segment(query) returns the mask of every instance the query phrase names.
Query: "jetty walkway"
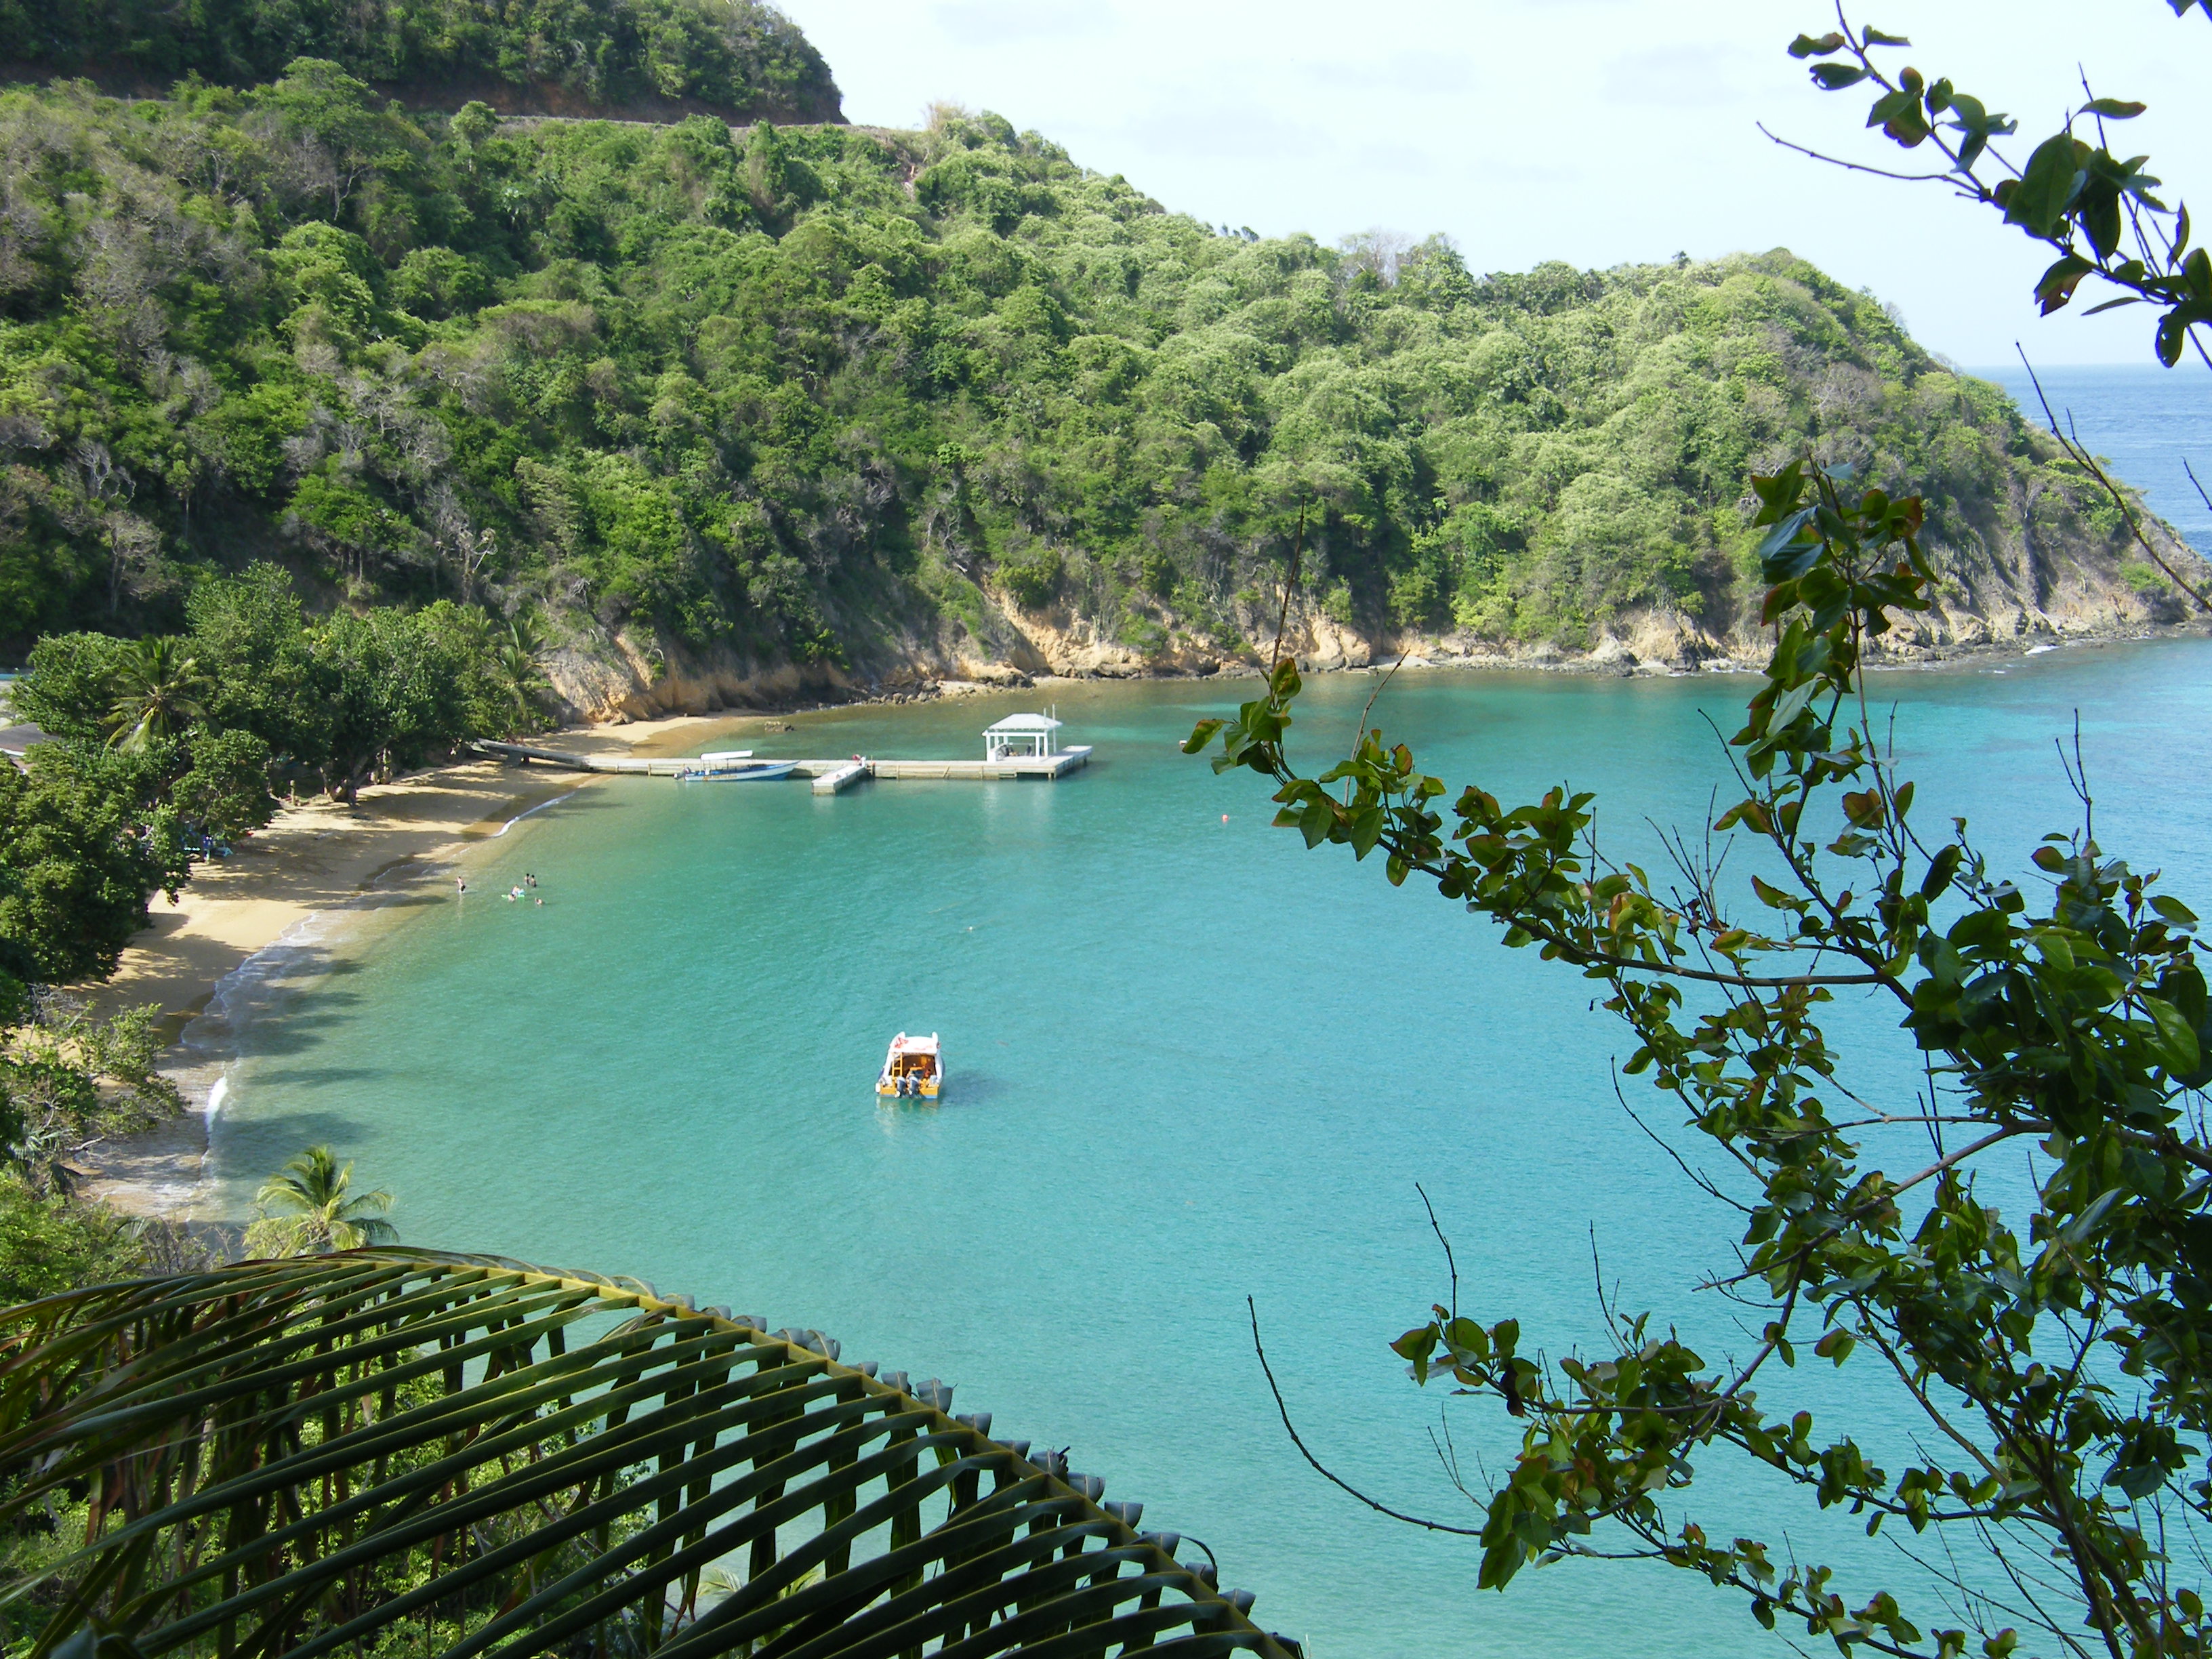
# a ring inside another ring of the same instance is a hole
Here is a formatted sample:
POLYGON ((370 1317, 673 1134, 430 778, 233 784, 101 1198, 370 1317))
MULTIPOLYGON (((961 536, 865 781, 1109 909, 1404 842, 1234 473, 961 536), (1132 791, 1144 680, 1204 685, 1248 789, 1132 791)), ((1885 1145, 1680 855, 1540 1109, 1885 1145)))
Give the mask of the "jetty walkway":
MULTIPOLYGON (((796 761, 790 775, 811 780, 815 794, 839 794, 863 780, 1056 780, 1084 767, 1092 752, 1089 745, 1078 745, 1058 752, 992 760, 941 759, 910 760, 852 757, 796 761)), ((642 757, 584 755, 513 743, 476 740, 470 746, 478 753, 523 763, 536 762, 577 771, 674 777, 699 767, 700 757, 642 757)))

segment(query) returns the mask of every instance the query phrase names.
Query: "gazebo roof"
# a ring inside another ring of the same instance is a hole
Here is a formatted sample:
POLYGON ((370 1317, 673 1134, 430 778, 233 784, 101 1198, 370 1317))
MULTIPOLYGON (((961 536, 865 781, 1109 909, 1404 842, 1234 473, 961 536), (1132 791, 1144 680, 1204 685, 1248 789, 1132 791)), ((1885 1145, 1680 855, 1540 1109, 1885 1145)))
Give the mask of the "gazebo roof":
POLYGON ((987 730, 985 736, 1024 732, 1047 732, 1059 729, 1062 722, 1042 714, 1023 713, 1008 716, 987 730))

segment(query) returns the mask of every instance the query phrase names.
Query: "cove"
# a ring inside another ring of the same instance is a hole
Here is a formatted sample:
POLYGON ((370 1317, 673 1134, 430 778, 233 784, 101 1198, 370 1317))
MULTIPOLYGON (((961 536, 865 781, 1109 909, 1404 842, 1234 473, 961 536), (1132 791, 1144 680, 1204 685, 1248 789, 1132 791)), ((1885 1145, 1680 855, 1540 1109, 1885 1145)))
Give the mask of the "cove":
MULTIPOLYGON (((648 779, 597 782, 477 851, 465 900, 429 884, 353 934, 296 948, 241 1030, 212 1145, 224 1203, 241 1213, 259 1176, 311 1140, 332 1142, 363 1184, 392 1188, 405 1241, 620 1273, 840 1338, 846 1353, 956 1383, 955 1409, 994 1411, 995 1432, 1059 1448, 1158 1525, 1204 1539, 1267 1623, 1324 1658, 1412 1653, 1729 1656, 1778 1651, 1734 1599, 1668 1571, 1571 1563, 1479 1595, 1473 1541, 1420 1533, 1366 1511, 1309 1469, 1285 1437, 1251 1351, 1249 1294, 1300 1429, 1334 1468, 1388 1503, 1461 1526, 1478 1523, 1430 1449, 1443 1396, 1414 1389, 1385 1346, 1446 1291, 1417 1181, 1457 1248, 1462 1303, 1556 1351, 1597 1329, 1592 1258, 1626 1308, 1662 1307, 1718 1354, 1742 1340, 1696 1279, 1728 1267, 1732 1224, 1623 1114, 1608 1067, 1621 1037, 1573 971, 1498 946, 1491 929, 1426 890, 1272 828, 1261 786, 1175 751, 1194 720, 1251 694, 1252 681, 1054 688, 1069 738, 1097 745, 1091 769, 1059 783, 882 782, 825 799, 797 784, 684 787, 648 779), (899 1028, 943 1032, 951 1079, 942 1106, 878 1108, 871 1088, 886 1037, 899 1028), (539 877, 544 908, 497 898, 526 868, 539 877)), ((2201 781, 2212 758, 2212 641, 2176 639, 1878 677, 1928 820, 1966 813, 1981 845, 2023 869, 2036 836, 2075 821, 2051 744, 2080 714, 2102 840, 2203 908, 2212 835, 2201 781)), ((1382 691, 1373 716, 1446 778, 1520 799, 1560 779, 1599 792, 1620 851, 1650 848, 1644 817, 1693 830, 1706 811, 1751 676, 1642 679, 1406 672, 1382 691)), ((1043 692, 826 714, 746 744, 769 754, 980 754, 977 733, 1043 692)), ((1341 751, 1376 680, 1322 678, 1302 700, 1297 750, 1317 764, 1341 751)), ((1804 1528, 1804 1509, 1750 1485, 1700 1485, 1692 1511, 1714 1529, 1804 1528)), ((1450 1421, 1469 1481, 1514 1438, 1479 1404, 1450 1421)), ((1850 1373, 1777 1379, 1776 1405, 1851 1403, 1850 1373)), ((1880 1546, 1859 1587, 1906 1580, 1880 1546)), ((1664 1100, 1630 1079, 1629 1101, 1671 1129, 1664 1100)))

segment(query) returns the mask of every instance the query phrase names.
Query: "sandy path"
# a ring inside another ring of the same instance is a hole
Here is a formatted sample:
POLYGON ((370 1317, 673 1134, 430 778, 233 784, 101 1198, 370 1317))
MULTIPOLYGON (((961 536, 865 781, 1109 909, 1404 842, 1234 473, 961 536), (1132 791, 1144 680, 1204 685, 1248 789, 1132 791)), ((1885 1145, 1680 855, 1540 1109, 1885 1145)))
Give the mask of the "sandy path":
MULTIPOLYGON (((125 951, 116 975, 87 996, 100 1012, 155 1003, 172 1018, 171 1042, 210 1007, 227 979, 329 914, 400 900, 411 889, 450 888, 455 864, 520 814, 580 787, 643 788, 660 781, 562 772, 548 767, 478 760, 423 771, 362 792, 356 808, 324 799, 285 809, 267 828, 239 843, 231 858, 200 864, 174 902, 156 895, 150 925, 125 951)), ((85 1191, 128 1212, 188 1217, 199 1192, 207 1144, 207 1093, 219 1070, 188 1050, 173 1048, 163 1069, 184 1089, 191 1110, 149 1135, 95 1149, 82 1161, 94 1175, 85 1191)), ((544 742, 578 752, 679 751, 710 731, 759 724, 722 718, 678 719, 560 732, 544 742)), ((294 971, 313 971, 311 951, 294 971)))

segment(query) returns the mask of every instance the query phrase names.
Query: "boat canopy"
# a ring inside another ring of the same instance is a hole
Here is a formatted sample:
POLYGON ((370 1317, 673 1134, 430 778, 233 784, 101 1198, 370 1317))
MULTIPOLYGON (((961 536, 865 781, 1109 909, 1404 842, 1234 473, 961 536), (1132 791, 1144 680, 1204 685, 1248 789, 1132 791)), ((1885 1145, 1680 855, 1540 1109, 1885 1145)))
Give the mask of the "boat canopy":
POLYGON ((936 1034, 927 1036, 912 1036, 901 1032, 891 1041, 890 1050, 893 1054, 921 1054, 936 1055, 939 1051, 939 1040, 936 1034))
POLYGON ((987 759, 994 760, 1015 757, 1043 757, 1054 752, 1054 736, 1063 723, 1052 716, 1039 713, 1022 713, 1008 716, 988 729, 984 734, 987 759))

